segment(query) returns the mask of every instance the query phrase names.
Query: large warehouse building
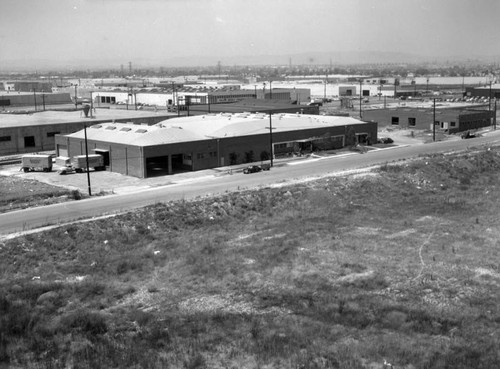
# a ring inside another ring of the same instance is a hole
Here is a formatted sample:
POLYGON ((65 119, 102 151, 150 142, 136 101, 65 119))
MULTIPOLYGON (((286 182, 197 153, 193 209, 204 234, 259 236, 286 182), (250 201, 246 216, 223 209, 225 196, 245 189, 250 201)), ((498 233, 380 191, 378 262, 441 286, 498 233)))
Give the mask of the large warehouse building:
MULTIPOLYGON (((271 150, 274 157, 290 155, 294 152, 301 153, 317 150, 341 148, 346 145, 346 137, 355 138, 358 143, 377 142, 377 122, 365 122, 349 117, 285 114, 268 115, 264 114, 241 113, 239 114, 214 114, 170 119, 151 126, 117 123, 106 123, 94 125, 87 129, 87 146, 90 153, 99 153, 103 155, 108 170, 140 178, 186 171, 192 171, 269 159, 271 150)), ((85 134, 82 130, 73 134, 55 136, 57 156, 68 157, 85 154, 85 134)))

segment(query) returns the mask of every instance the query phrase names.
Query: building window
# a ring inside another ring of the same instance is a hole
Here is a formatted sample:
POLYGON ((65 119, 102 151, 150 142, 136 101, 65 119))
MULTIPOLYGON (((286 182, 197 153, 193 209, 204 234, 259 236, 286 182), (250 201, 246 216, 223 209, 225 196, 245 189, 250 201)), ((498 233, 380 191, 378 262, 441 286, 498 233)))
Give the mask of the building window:
POLYGON ((59 131, 55 132, 47 132, 47 137, 53 137, 57 134, 61 134, 60 133, 59 131))
POLYGON ((197 159, 204 159, 205 155, 204 157, 204 153, 197 153, 197 159))
POLYGON ((416 118, 413 118, 409 117, 408 120, 408 125, 412 127, 416 126, 416 118))
POLYGON ((11 136, 0 136, 0 142, 6 142, 11 141, 11 136))
POLYGON ((28 136, 24 137, 24 147, 35 147, 35 137, 33 136, 28 136))
POLYGON ((399 117, 392 117, 391 122, 392 125, 399 125, 399 117))
POLYGON ((456 127, 456 122, 452 121, 450 123, 450 127, 456 127))

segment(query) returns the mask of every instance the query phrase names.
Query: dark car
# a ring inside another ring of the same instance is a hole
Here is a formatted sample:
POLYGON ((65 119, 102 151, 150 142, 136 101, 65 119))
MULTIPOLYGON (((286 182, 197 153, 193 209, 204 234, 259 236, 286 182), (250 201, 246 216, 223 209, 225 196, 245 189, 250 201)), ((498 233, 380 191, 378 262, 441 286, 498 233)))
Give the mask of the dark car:
POLYGON ((378 143, 386 144, 390 144, 394 142, 393 139, 392 139, 388 137, 382 137, 378 139, 377 142, 378 143))
POLYGON ((262 171, 262 169, 261 167, 256 165, 246 167, 243 171, 243 173, 246 174, 254 173, 262 171))
POLYGON ((475 134, 470 132, 471 131, 468 131, 464 132, 461 136, 462 139, 466 139, 475 138, 476 136, 475 134))

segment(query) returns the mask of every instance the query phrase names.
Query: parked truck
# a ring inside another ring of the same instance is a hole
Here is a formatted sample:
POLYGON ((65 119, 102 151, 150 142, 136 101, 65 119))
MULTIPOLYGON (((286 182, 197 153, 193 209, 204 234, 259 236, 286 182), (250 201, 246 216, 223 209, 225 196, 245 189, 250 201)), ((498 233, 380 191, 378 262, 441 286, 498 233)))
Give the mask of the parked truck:
POLYGON ((33 171, 37 171, 52 172, 52 155, 34 154, 28 154, 22 156, 22 165, 21 169, 25 172, 33 171))
MULTIPOLYGON (((88 168, 91 169, 93 168, 96 171, 105 170, 104 159, 102 155, 98 154, 88 154, 88 168)), ((86 155, 80 155, 72 157, 71 164, 77 173, 80 173, 87 170, 87 159, 86 155)))

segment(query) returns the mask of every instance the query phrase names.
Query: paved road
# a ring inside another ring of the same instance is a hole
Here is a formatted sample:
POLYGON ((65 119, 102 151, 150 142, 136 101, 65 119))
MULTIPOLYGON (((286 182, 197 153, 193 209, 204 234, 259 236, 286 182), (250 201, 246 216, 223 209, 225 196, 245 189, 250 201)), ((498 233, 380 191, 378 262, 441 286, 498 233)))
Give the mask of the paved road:
POLYGON ((275 167, 270 171, 247 175, 240 173, 209 178, 196 179, 166 186, 153 188, 132 193, 99 197, 73 202, 52 205, 0 214, 0 236, 12 233, 75 220, 122 212, 161 202, 192 198, 242 189, 268 185, 306 177, 321 176, 330 173, 366 167, 425 154, 436 153, 462 149, 500 142, 500 130, 491 132, 484 137, 467 140, 458 140, 416 145, 371 151, 365 154, 356 154, 318 159, 309 159, 302 162, 275 167))

